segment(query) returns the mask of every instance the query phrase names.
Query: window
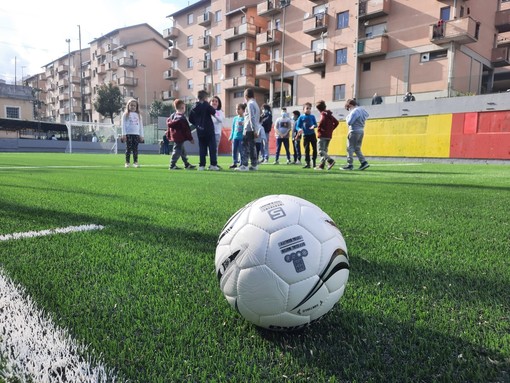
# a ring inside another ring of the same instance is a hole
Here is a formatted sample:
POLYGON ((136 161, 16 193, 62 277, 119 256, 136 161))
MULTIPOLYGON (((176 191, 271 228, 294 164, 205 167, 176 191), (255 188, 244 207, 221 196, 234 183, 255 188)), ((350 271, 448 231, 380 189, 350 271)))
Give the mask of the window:
POLYGON ((246 76, 246 69, 243 65, 241 68, 240 66, 240 77, 242 77, 246 76))
POLYGON ((236 91, 235 93, 234 91, 233 97, 236 98, 243 98, 244 96, 244 91, 236 91))
POLYGON ((214 93, 218 95, 219 94, 221 94, 221 84, 219 83, 215 83, 214 86, 214 93))
POLYGON ((222 17, 221 10, 219 10, 215 12, 215 20, 216 22, 220 22, 222 19, 222 17))
POLYGON ((386 31, 386 23, 383 23, 374 25, 370 26, 365 27, 365 37, 370 38, 383 35, 386 31))
POLYGON ((347 48, 343 48, 335 51, 335 65, 339 65, 346 64, 347 62, 347 48))
POLYGON ((222 69, 221 64, 221 59, 216 59, 214 62, 214 69, 217 71, 222 69))
POLYGON ((444 20, 445 21, 450 20, 450 7, 448 6, 440 9, 440 19, 444 20))
POLYGON ((18 107, 8 107, 8 105, 5 109, 5 112, 6 118, 19 119, 20 117, 20 108, 18 107))
POLYGON ((244 40, 240 42, 240 51, 242 51, 246 50, 246 43, 244 40))
POLYGON ((279 19, 275 19, 274 24, 274 28, 277 30, 281 30, 281 20, 279 19))
POLYGON ((194 20, 194 16, 193 13, 191 13, 187 15, 187 21, 188 25, 189 25, 193 24, 194 20))
POLYGON ((362 64, 362 70, 363 72, 370 71, 371 69, 371 62, 366 62, 362 64))
POLYGON ((343 29, 348 27, 349 25, 349 13, 350 12, 346 11, 337 14, 337 24, 336 28, 339 29, 343 29))
POLYGON ((279 60, 280 58, 280 50, 278 49, 274 49, 273 56, 275 60, 279 60))
POLYGON ((324 4, 320 5, 313 7, 313 15, 316 16, 320 15, 323 16, 326 14, 327 10, 327 4, 324 4))
MULTIPOLYGON (((193 68, 193 60, 192 58, 188 58, 187 61, 187 68, 189 69, 193 68)), ((176 59, 175 61, 177 61, 176 59)))
POLYGON ((446 50, 441 50, 437 51, 434 51, 429 53, 429 60, 435 60, 445 58, 447 58, 447 55, 448 51, 446 50))
POLYGON ((215 44, 217 47, 222 45, 222 42, 221 35, 217 35, 216 37, 215 35, 215 44))
POLYGON ((187 36, 187 45, 188 47, 192 47, 193 45, 193 36, 191 35, 189 36, 187 36))
POLYGON ((188 90, 192 90, 193 88, 193 81, 192 79, 188 79, 187 82, 187 88, 188 90))
POLYGON ((339 85, 334 85, 333 90, 333 100, 336 101, 345 100, 345 88, 346 88, 345 84, 341 84, 339 85))

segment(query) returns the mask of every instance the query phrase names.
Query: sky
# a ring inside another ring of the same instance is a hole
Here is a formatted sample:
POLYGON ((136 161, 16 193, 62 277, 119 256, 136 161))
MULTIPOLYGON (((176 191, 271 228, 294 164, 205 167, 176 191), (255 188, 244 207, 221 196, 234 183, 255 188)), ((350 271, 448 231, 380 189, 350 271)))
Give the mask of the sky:
POLYGON ((65 39, 70 39, 70 52, 79 50, 79 29, 81 29, 81 49, 88 47, 90 42, 116 29, 143 23, 147 23, 160 33, 171 25, 167 16, 196 1, 180 0, 89 0, 82 2, 71 0, 53 0, 49 1, 33 0, 3 0, 0 6, 0 80, 4 80, 9 84, 14 84, 15 78, 20 82, 22 77, 43 72, 43 66, 52 62, 68 53, 68 44, 65 39))

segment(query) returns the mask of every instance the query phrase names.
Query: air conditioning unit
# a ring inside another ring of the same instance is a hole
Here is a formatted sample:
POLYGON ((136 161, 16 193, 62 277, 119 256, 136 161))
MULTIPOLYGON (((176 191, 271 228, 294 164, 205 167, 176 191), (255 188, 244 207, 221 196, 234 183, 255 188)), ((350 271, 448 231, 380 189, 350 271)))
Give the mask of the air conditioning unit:
POLYGON ((430 52, 426 52, 428 53, 422 53, 421 55, 420 62, 428 62, 430 59, 430 52))

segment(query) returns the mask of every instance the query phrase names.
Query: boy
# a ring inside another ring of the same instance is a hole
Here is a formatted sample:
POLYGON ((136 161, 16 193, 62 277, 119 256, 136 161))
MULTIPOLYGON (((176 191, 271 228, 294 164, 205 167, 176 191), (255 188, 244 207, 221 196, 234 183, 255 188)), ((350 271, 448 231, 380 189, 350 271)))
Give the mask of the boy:
POLYGON ((370 166, 366 160, 361 150, 364 134, 364 128, 366 120, 369 117, 368 112, 357 105, 356 101, 352 99, 348 99, 344 107, 350 112, 346 117, 346 122, 348 125, 347 148, 347 165, 339 168, 342 170, 353 170, 353 153, 355 152, 361 164, 358 170, 365 170, 370 166))
POLYGON ((331 111, 326 109, 325 101, 321 100, 316 103, 316 109, 320 112, 320 118, 317 131, 318 133, 318 148, 319 154, 321 158, 320 163, 315 169, 318 170, 324 170, 326 162, 328 163, 327 169, 330 170, 334 166, 335 162, 333 158, 328 155, 328 150, 329 144, 331 140, 333 132, 336 128, 338 124, 338 120, 333 116, 331 111))
POLYGON ((189 124, 184 114, 185 112, 185 102, 179 99, 174 100, 174 106, 177 111, 167 119, 167 128, 166 136, 169 140, 174 142, 169 170, 179 170, 180 168, 176 166, 176 161, 181 157, 187 170, 192 170, 196 168, 196 166, 190 164, 188 160, 186 151, 184 145, 185 141, 189 141, 194 145, 194 141, 189 124))
POLYGON ((295 110, 291 113, 293 113, 292 120, 293 118, 293 124, 294 126, 292 132, 292 137, 294 152, 294 161, 293 163, 297 165, 301 165, 301 138, 299 134, 298 135, 298 130, 296 124, 297 121, 300 115, 301 114, 299 110, 295 110))
POLYGON ((310 168, 310 160, 314 161, 313 162, 314 169, 316 165, 317 153, 317 140, 316 136, 315 131, 317 124, 315 116, 311 114, 312 104, 308 102, 306 102, 303 107, 304 113, 300 115, 296 123, 298 131, 298 135, 303 138, 303 143, 305 151, 305 159, 306 165, 302 168, 310 168), (312 156, 310 156, 310 148, 312 148, 312 156))
POLYGON ((290 159, 289 140, 290 133, 293 129, 293 125, 292 121, 287 112, 286 108, 282 108, 282 112, 281 116, 275 122, 276 151, 275 156, 275 165, 279 164, 279 160, 282 143, 285 149, 287 158, 287 164, 291 163, 290 159))
POLYGON ((255 97, 254 91, 252 88, 248 88, 244 91, 244 95, 246 102, 246 109, 244 117, 243 142, 241 160, 241 166, 235 169, 238 171, 246 171, 250 170, 254 171, 258 170, 257 163, 257 157, 255 145, 255 140, 259 134, 259 129, 263 129, 260 123, 260 109, 254 97, 255 97), (252 164, 248 167, 249 160, 252 164))

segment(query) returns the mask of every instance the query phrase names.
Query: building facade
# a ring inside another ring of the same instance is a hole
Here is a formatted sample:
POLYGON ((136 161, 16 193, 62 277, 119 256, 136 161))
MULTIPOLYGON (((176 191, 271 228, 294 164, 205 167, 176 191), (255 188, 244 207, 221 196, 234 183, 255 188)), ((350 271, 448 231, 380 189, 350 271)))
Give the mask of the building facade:
POLYGON ((240 0, 235 1, 201 0, 168 16, 171 26, 162 33, 169 46, 162 56, 169 61, 164 76, 169 83, 161 98, 168 100, 178 97, 187 100, 193 99, 200 88, 223 97, 226 115, 234 115, 236 103, 243 101, 242 92, 247 86, 255 89, 259 103, 268 102, 274 107, 297 105, 321 99, 341 105, 348 98, 355 97, 362 102, 368 102, 376 92, 385 103, 400 102, 405 92, 411 92, 420 100, 503 91, 510 88, 509 63, 510 1, 502 0, 479 1, 467 0, 363 0, 356 2, 345 0, 324 1, 320 0, 267 0, 256 3, 240 0))

